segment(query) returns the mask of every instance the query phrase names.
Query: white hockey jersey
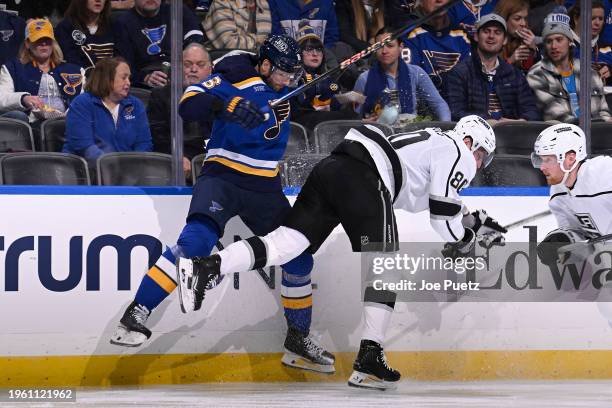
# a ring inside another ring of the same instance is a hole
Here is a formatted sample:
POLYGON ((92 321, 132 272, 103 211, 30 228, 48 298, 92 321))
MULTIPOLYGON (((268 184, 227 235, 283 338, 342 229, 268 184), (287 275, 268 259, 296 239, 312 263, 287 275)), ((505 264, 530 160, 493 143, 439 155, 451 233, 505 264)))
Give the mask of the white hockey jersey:
POLYGON ((570 189, 562 184, 552 186, 550 190, 549 208, 557 220, 558 226, 582 230, 588 238, 612 233, 612 156, 599 156, 585 161, 580 166, 574 186, 570 189))
POLYGON ((429 128, 414 132, 394 135, 387 139, 368 125, 350 130, 345 138, 360 143, 368 150, 385 185, 394 199, 394 207, 414 213, 429 209, 431 226, 447 241, 457 241, 463 238, 464 230, 462 223, 462 203, 458 192, 469 185, 476 172, 476 163, 473 155, 461 139, 452 132, 443 132, 439 129, 429 128))

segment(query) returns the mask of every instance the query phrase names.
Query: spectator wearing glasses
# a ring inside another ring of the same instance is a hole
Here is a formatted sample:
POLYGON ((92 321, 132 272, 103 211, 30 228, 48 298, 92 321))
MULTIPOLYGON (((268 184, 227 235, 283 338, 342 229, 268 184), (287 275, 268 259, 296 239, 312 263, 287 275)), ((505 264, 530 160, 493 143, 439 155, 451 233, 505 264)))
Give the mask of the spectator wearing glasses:
POLYGON ((52 25, 48 19, 36 19, 30 21, 26 27, 26 39, 21 49, 18 57, 7 62, 0 70, 0 111, 9 112, 3 115, 29 122, 37 126, 40 124, 39 120, 54 117, 61 117, 76 96, 81 93, 84 80, 84 70, 76 65, 63 62, 63 54, 55 38, 52 25))
POLYGON ((448 100, 453 120, 457 121, 468 115, 477 115, 485 119, 501 122, 519 120, 540 120, 540 115, 536 107, 534 95, 521 71, 501 58, 502 49, 507 40, 506 31, 506 22, 501 16, 494 14, 489 14, 478 20, 475 38, 477 46, 471 57, 457 65, 448 75, 448 100))
POLYGON ((569 25, 569 18, 565 15, 553 15, 546 24, 542 32, 545 50, 543 60, 532 67, 527 76, 528 81, 535 94, 538 107, 542 113, 544 120, 571 123, 577 123, 580 114, 579 97, 580 75, 591 75, 592 81, 592 88, 590 93, 591 111, 591 119, 608 122, 612 120, 604 94, 603 83, 597 71, 588 66, 582 69, 580 65, 580 60, 573 57, 572 31, 569 25))
POLYGON ((64 54, 66 61, 80 66, 86 69, 92 68, 99 59, 114 57, 116 37, 119 29, 111 23, 110 15, 111 11, 110 0, 72 0, 63 19, 56 28, 58 42, 64 54))
POLYGON ((231 49, 257 50, 271 32, 271 18, 268 0, 215 0, 211 5, 203 24, 207 37, 212 43, 215 48, 220 49, 224 48, 231 49))
MULTIPOLYGON (((417 100, 426 104, 427 112, 437 120, 444 121, 449 121, 451 116, 447 103, 443 100, 428 76, 419 66, 406 64, 401 57, 403 45, 400 38, 389 43, 376 52, 376 60, 369 70, 360 75, 355 85, 354 91, 364 95, 366 99, 364 103, 356 107, 356 111, 369 121, 377 121, 383 109, 386 102, 383 94, 385 89, 397 90, 400 114, 417 115, 417 100)), ((388 29, 382 28, 375 37, 376 42, 382 41, 390 35, 388 29)))
MULTIPOLYGON (((152 92, 147 111, 154 147, 154 151, 164 153, 171 153, 171 94, 170 85, 160 88, 155 88, 152 92)), ((190 43, 183 52, 183 90, 189 86, 203 82, 211 73, 212 67, 209 54, 200 43, 190 43)), ((184 141, 183 150, 183 169, 188 177, 191 173, 191 159, 197 155, 204 152, 204 141, 210 137, 211 127, 210 121, 183 121, 183 137, 184 141)))

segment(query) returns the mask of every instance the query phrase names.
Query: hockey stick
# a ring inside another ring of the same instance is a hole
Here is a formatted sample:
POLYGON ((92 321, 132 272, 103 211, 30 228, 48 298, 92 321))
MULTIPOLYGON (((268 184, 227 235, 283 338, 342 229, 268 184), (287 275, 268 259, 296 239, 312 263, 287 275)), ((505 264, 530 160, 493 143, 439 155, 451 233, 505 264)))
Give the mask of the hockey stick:
POLYGON ((373 44, 367 48, 340 63, 340 65, 324 73, 311 81, 300 86, 279 99, 274 101, 269 104, 271 108, 275 108, 280 104, 295 96, 300 95, 308 89, 325 79, 342 71, 359 61, 369 56, 389 43, 399 38, 428 21, 439 14, 445 12, 461 0, 450 0, 446 5, 442 6, 428 14, 390 34, 390 36, 381 41, 373 44))
POLYGON ((507 230, 509 230, 530 222, 535 221, 551 214, 551 210, 546 210, 541 212, 524 218, 516 221, 504 226, 507 230))

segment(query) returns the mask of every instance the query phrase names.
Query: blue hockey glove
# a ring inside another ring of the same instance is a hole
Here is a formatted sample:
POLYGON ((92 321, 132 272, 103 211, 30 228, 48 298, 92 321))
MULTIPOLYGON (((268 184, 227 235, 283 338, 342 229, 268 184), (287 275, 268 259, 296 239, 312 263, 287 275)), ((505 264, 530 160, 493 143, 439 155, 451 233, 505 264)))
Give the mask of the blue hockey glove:
POLYGON ((222 117, 227 121, 234 122, 247 129, 252 129, 260 125, 265 121, 265 117, 263 113, 253 102, 238 96, 236 96, 229 101, 225 106, 222 113, 222 117))

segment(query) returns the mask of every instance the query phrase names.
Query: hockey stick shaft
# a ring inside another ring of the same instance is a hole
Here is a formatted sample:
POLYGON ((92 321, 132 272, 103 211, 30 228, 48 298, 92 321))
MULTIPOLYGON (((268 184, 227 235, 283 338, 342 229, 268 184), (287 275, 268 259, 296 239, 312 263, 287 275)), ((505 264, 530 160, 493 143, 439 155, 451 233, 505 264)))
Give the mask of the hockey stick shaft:
POLYGON ((331 76, 343 71, 357 62, 366 58, 389 43, 405 35, 409 32, 449 9, 461 0, 450 0, 449 2, 428 14, 390 34, 390 36, 372 45, 340 63, 340 65, 326 72, 309 82, 298 87, 284 96, 270 103, 270 107, 273 108, 293 97, 301 94, 311 87, 331 76))
POLYGON ((551 210, 547 210, 524 218, 516 221, 505 226, 504 227, 509 230, 530 222, 535 221, 539 219, 547 216, 551 214, 551 210))

